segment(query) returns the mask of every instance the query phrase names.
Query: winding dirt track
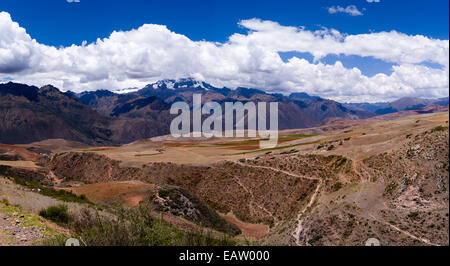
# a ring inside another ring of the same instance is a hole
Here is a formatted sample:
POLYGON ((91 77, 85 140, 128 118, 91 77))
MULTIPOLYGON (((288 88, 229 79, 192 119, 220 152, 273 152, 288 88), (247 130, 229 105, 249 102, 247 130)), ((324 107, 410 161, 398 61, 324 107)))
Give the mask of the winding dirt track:
MULTIPOLYGON (((278 172, 295 177, 300 178, 312 180, 316 180, 319 182, 316 188, 307 205, 298 213, 297 220, 297 226, 294 231, 293 236, 297 245, 300 245, 300 235, 303 228, 302 224, 303 222, 303 217, 305 213, 313 204, 316 199, 317 195, 319 194, 322 183, 322 180, 319 178, 305 176, 301 176, 293 173, 282 170, 276 168, 265 166, 250 165, 237 161, 234 163, 241 165, 241 166, 258 168, 267 169, 278 172)), ((439 245, 432 243, 427 239, 422 238, 418 237, 387 222, 383 220, 378 219, 374 216, 370 215, 371 218, 377 221, 387 225, 399 232, 408 236, 409 237, 422 242, 428 245, 439 246, 439 245)), ((361 181, 367 181, 362 178, 361 181)))
POLYGON ((395 230, 408 236, 409 237, 422 242, 428 245, 435 246, 439 246, 439 245, 432 243, 427 239, 421 238, 416 236, 412 234, 407 231, 401 229, 396 226, 389 223, 383 220, 378 219, 374 216, 370 214, 369 216, 373 219, 379 222, 389 226, 395 230))
POLYGON ((262 166, 250 165, 242 163, 238 161, 234 162, 242 166, 249 167, 266 169, 282 173, 291 176, 298 178, 300 178, 319 181, 318 182, 318 184, 308 203, 299 213, 297 217, 297 226, 293 234, 293 236, 297 245, 300 245, 300 240, 299 242, 300 234, 303 228, 302 226, 303 220, 302 218, 305 212, 311 207, 315 200, 320 190, 322 183, 322 179, 313 177, 303 176, 275 168, 266 166, 262 166))

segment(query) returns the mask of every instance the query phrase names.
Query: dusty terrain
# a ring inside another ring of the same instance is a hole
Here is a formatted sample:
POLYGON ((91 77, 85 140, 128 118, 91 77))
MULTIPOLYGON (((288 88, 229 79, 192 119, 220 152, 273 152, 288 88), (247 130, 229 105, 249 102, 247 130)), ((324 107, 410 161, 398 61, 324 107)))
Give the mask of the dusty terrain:
POLYGON ((154 189, 154 185, 146 183, 135 181, 120 181, 116 182, 109 182, 101 183, 89 184, 73 187, 65 188, 61 188, 71 192, 77 195, 84 195, 90 200, 96 202, 112 202, 116 201, 124 204, 131 207, 136 206, 150 195, 154 189))
POLYGON ((3 163, 28 168, 30 161, 37 164, 31 170, 45 172, 55 187, 81 195, 98 204, 122 204, 132 207, 142 202, 153 202, 156 214, 162 212, 165 219, 185 230, 199 230, 203 226, 222 225, 212 229, 235 232, 227 223, 233 224, 240 229, 242 238, 249 238, 261 244, 296 245, 363 245, 368 238, 375 237, 384 245, 449 245, 448 218, 448 186, 449 180, 448 163, 448 112, 417 115, 405 112, 361 120, 332 119, 325 125, 315 128, 282 131, 278 148, 259 150, 258 139, 190 139, 174 140, 169 135, 115 147, 84 147, 69 143, 50 141, 29 146, 19 145, 4 145, 0 147, 4 153, 14 153, 24 157, 21 161, 3 163))
MULTIPOLYGON (((0 177, 0 246, 15 246, 34 245, 45 239, 60 235, 68 235, 71 233, 63 228, 38 216, 38 212, 42 209, 52 205, 64 203, 55 199, 38 194, 33 190, 22 187, 3 177, 0 177)), ((77 204, 69 204, 69 208, 71 212, 78 212, 81 207, 77 204)))

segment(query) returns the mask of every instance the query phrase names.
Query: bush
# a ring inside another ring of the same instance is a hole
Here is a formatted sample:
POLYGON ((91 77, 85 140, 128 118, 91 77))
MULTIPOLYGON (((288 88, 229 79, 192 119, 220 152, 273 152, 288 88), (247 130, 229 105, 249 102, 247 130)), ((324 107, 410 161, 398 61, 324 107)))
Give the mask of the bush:
POLYGON ((409 218, 413 219, 413 220, 418 218, 419 216, 419 212, 417 211, 413 211, 415 212, 410 212, 408 215, 409 218))
POLYGON ((13 177, 13 181, 17 184, 26 187, 30 189, 38 190, 39 194, 50 197, 66 202, 72 202, 92 204, 85 195, 78 196, 69 191, 61 190, 57 190, 44 186, 41 184, 32 180, 27 180, 21 177, 13 177))
POLYGON ((75 234, 75 237, 82 239, 87 246, 236 246, 238 243, 225 234, 221 235, 201 232, 186 232, 172 226, 163 220, 152 216, 152 211, 149 205, 142 204, 133 209, 119 208, 114 211, 114 215, 106 215, 86 209, 83 209, 80 216, 74 217, 74 221, 70 223, 70 227, 75 234))
POLYGON ((51 206, 46 209, 40 210, 39 215, 46 219, 53 221, 57 223, 62 223, 67 224, 69 221, 69 217, 67 205, 59 205, 55 206, 51 206))
POLYGON ((1 203, 5 204, 3 205, 9 206, 10 204, 9 200, 7 198, 3 198, 1 201, 1 203))
POLYGON ((391 195, 398 186, 398 184, 394 182, 391 182, 391 183, 387 185, 383 194, 383 196, 391 195))
POLYGON ((311 246, 312 245, 318 241, 323 238, 322 235, 318 234, 319 235, 316 235, 309 240, 308 242, 311 246))
POLYGON ((443 131, 448 129, 448 127, 442 126, 439 126, 435 127, 433 130, 432 128, 432 132, 436 132, 443 131))
POLYGON ((340 182, 338 182, 334 184, 333 187, 333 191, 337 191, 341 189, 342 187, 342 183, 340 182))
POLYGON ((180 216, 197 223, 202 226, 214 229, 220 232, 234 236, 240 234, 241 230, 235 225, 227 221, 221 217, 198 198, 186 190, 175 187, 165 187, 158 191, 160 197, 165 199, 166 204, 156 206, 156 210, 164 212, 168 212, 175 215, 180 216))

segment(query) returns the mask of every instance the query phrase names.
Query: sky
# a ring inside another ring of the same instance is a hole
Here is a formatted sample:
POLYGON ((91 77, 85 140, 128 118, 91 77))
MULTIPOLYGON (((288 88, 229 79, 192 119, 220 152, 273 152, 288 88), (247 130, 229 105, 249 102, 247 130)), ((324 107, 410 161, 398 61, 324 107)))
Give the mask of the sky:
POLYGON ((47 84, 52 84, 63 90, 81 91, 101 89, 116 90, 125 88, 142 87, 159 79, 193 77, 215 85, 235 88, 239 86, 259 88, 271 92, 303 92, 346 102, 383 101, 409 96, 434 98, 448 96, 449 75, 449 2, 440 0, 431 1, 417 0, 404 1, 388 0, 311 0, 307 1, 229 0, 169 0, 163 1, 139 0, 0 0, 0 82, 14 81, 41 86, 47 84))

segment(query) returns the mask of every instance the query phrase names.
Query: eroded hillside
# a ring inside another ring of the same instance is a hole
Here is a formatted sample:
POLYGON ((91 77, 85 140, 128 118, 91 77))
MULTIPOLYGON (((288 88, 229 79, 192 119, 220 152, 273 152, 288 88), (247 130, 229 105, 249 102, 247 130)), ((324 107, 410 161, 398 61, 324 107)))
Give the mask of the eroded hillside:
MULTIPOLYGON (((174 142, 164 140, 159 142, 145 141, 121 147, 107 147, 56 152, 50 155, 45 163, 40 156, 40 168, 27 170, 40 173, 40 180, 59 190, 71 191, 79 196, 84 195, 90 200, 100 204, 121 204, 133 208, 142 203, 149 203, 154 212, 164 213, 181 228, 205 227, 234 236, 242 232, 241 237, 250 238, 262 244, 297 245, 363 245, 368 238, 378 238, 383 245, 448 245, 448 146, 448 113, 402 117, 392 120, 375 119, 320 134, 304 135, 290 132, 280 137, 281 147, 269 150, 257 150, 254 140, 232 140, 229 144, 226 140, 174 142), (218 154, 211 163, 207 160, 197 164, 177 164, 177 158, 191 155, 206 156, 214 151, 218 154), (179 157, 173 157, 173 162, 158 162, 158 158, 168 159, 166 152, 173 154, 179 152, 179 157)), ((12 149, 5 158, 21 159, 11 154, 12 149)), ((24 172, 16 170, 12 174, 24 172)))
MULTIPOLYGON (((291 242, 304 245, 362 245, 369 238, 378 238, 383 245, 448 245, 448 206, 449 199, 448 184, 449 180, 448 139, 448 127, 437 127, 417 135, 407 135, 408 140, 401 148, 369 157, 360 164, 353 163, 343 174, 333 164, 331 167, 323 166, 332 173, 323 175, 324 180, 336 180, 320 190, 317 199, 305 213, 299 217, 297 222, 281 226, 266 241, 288 240, 279 236, 279 231, 287 230, 293 232, 291 242)), ((297 155, 272 157, 271 160, 258 160, 251 163, 255 164, 285 169, 296 173, 305 169, 298 161, 304 161, 297 155)))

